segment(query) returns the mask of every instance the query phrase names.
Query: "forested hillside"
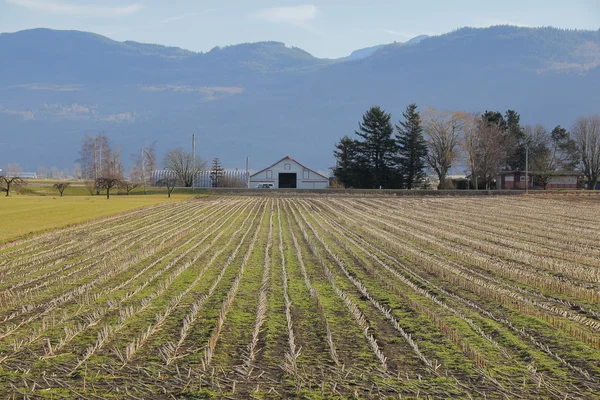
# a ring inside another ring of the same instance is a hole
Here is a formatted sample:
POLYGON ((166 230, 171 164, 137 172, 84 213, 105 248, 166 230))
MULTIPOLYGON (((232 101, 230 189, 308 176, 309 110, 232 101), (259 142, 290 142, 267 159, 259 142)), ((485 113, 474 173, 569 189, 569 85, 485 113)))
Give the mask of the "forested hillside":
POLYGON ((216 48, 206 53, 196 53, 177 48, 131 42, 118 42, 90 33, 41 29, 0 35, 0 163, 19 162, 28 170, 35 170, 40 164, 70 167, 75 160, 84 134, 103 132, 127 154, 156 140, 159 157, 170 148, 189 145, 192 132, 199 138, 199 154, 208 159, 219 156, 226 167, 242 167, 244 158, 249 155, 252 167, 258 168, 288 154, 318 169, 326 169, 333 164, 332 148, 339 138, 354 131, 361 116, 369 106, 380 105, 397 121, 408 104, 471 112, 514 109, 521 114, 523 123, 570 126, 577 116, 598 112, 597 101, 600 84, 600 31, 572 31, 549 28, 534 29, 500 26, 483 29, 464 28, 441 36, 421 38, 417 43, 384 45, 359 60, 327 60, 315 58, 305 51, 276 42, 265 42, 216 48))

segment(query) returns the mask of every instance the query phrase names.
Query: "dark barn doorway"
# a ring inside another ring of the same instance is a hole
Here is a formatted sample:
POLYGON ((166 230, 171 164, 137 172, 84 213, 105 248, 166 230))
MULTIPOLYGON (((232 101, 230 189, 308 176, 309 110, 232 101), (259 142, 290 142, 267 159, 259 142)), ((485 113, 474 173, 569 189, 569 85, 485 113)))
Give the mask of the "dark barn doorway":
POLYGON ((297 188, 297 184, 296 173, 279 173, 279 188, 297 188))

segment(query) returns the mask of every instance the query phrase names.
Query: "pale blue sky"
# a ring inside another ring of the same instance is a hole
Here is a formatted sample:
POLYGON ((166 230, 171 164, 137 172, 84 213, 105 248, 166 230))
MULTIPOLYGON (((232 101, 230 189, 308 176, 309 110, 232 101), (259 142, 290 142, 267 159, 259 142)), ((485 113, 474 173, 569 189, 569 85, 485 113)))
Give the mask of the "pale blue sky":
POLYGON ((226 0, 217 1, 209 0, 0 0, 0 32, 9 32, 38 27, 81 30, 98 33, 119 41, 130 40, 176 46, 196 51, 207 51, 214 47, 247 42, 274 40, 302 48, 319 57, 342 57, 356 49, 379 44, 406 40, 421 34, 441 34, 466 26, 482 27, 501 24, 529 26, 547 26, 596 30, 600 28, 600 0, 510 0, 498 1, 476 0, 330 0, 314 1, 226 0))

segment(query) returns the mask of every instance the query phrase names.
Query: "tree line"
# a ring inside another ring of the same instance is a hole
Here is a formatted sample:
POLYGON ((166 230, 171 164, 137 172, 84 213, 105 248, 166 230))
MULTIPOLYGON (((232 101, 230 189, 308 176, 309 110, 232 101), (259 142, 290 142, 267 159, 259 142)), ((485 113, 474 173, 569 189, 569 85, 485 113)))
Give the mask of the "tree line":
MULTIPOLYGON (((129 195, 133 189, 142 188, 145 195, 151 185, 166 187, 169 198, 175 187, 192 187, 194 181, 202 171, 207 171, 208 165, 206 161, 181 148, 172 149, 166 152, 162 164, 164 174, 158 179, 153 179, 153 172, 157 170, 156 141, 149 146, 143 147, 130 156, 133 166, 126 172, 123 166, 122 155, 120 149, 114 147, 107 136, 103 132, 96 135, 85 135, 79 153, 76 166, 73 173, 77 179, 84 180, 91 195, 98 195, 103 191, 109 199, 112 190, 119 189, 129 195)), ((245 181, 237 175, 228 174, 222 166, 219 158, 214 158, 209 173, 212 187, 245 187, 245 181)), ((9 164, 6 172, 0 171, 0 192, 5 192, 7 197, 15 187, 24 186, 27 182, 21 178, 23 170, 18 164, 9 164)), ((40 176, 64 179, 68 173, 64 172, 59 173, 54 166, 51 175, 45 167, 40 167, 40 176)), ((59 192, 60 196, 71 186, 71 182, 58 182, 52 186, 59 192)))
MULTIPOLYGON (((157 161, 155 143, 150 146, 141 148, 137 153, 130 155, 133 165, 128 173, 129 179, 126 179, 121 158, 121 152, 114 149, 106 136, 102 133, 95 136, 86 135, 80 151, 79 163, 81 168, 82 178, 88 182, 90 193, 98 194, 104 190, 108 199, 113 188, 123 188, 128 195, 132 190, 141 186, 145 195, 149 187, 153 185, 166 187, 168 196, 172 193, 175 187, 192 187, 197 176, 207 168, 207 162, 194 154, 181 148, 172 149, 166 152, 162 163, 166 174, 154 183, 152 179, 152 174, 157 168, 157 161)), ((245 182, 237 182, 226 176, 219 158, 214 158, 210 173, 212 187, 239 186, 245 182)))
POLYGON ((428 187, 427 173, 433 171, 439 180, 438 189, 449 189, 448 172, 459 163, 465 163, 470 189, 491 189, 499 171, 530 171, 532 176, 545 188, 557 173, 578 170, 587 180, 589 190, 596 187, 600 173, 600 115, 578 117, 570 131, 558 125, 550 131, 541 125, 521 125, 519 112, 508 110, 504 113, 492 111, 476 114, 438 110, 429 106, 423 113, 417 111, 417 104, 410 104, 403 113, 403 119, 393 125, 391 114, 377 106, 371 107, 363 116, 353 138, 345 135, 335 146, 334 155, 336 159, 334 176, 338 184, 347 188, 378 188, 411 189, 428 187))

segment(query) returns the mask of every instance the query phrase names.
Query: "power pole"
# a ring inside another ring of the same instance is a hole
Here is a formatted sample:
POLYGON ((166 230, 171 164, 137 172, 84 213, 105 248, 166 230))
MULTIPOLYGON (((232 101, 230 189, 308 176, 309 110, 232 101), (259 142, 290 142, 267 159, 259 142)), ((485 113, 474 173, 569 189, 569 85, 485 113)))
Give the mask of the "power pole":
POLYGON ((529 182, 528 169, 528 153, 529 145, 527 142, 526 147, 526 172, 525 170, 526 178, 526 193, 528 193, 529 182))
POLYGON ((196 165, 195 148, 195 134, 192 134, 192 191, 194 191, 195 185, 195 169, 196 165))
POLYGON ((246 184, 248 189, 250 184, 249 177, 249 159, 250 158, 246 157, 246 184))
POLYGON ((144 194, 147 194, 145 170, 145 148, 142 148, 141 153, 141 167, 142 169, 141 178, 143 186, 144 194))

